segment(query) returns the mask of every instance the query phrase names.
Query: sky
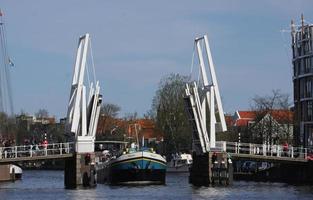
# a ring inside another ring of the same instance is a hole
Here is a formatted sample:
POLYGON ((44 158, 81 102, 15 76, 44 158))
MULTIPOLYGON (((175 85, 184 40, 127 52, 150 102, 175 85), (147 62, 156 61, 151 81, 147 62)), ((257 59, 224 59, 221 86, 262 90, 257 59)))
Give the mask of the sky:
POLYGON ((141 116, 149 110, 160 79, 172 73, 178 73, 182 75, 190 75, 194 38, 207 34, 208 36, 222 99, 224 111, 231 114, 238 110, 250 110, 251 100, 254 96, 270 95, 272 90, 278 89, 293 96, 290 39, 290 33, 281 31, 289 29, 291 18, 299 25, 302 12, 307 22, 313 21, 313 1, 292 0, 267 0, 259 1, 243 0, 195 1, 173 0, 143 1, 66 0, 0 0, 0 6, 5 18, 9 53, 14 65, 11 69, 11 76, 15 113, 26 112, 32 115, 40 109, 47 109, 50 114, 60 118, 66 116, 78 38, 88 32, 92 39, 92 48, 97 79, 99 79, 104 102, 118 104, 122 109, 120 115, 136 112, 141 116))

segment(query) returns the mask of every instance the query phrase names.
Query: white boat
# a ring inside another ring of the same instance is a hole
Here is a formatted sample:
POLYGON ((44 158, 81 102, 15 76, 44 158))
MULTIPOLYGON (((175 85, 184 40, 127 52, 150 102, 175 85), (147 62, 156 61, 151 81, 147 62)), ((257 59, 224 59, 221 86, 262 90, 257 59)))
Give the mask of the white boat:
POLYGON ((10 175, 11 179, 18 180, 16 179, 21 179, 22 177, 22 168, 16 165, 12 164, 10 164, 10 175))
POLYGON ((182 153, 184 154, 174 155, 171 161, 167 163, 167 172, 189 172, 189 168, 192 164, 192 155, 190 154, 182 153))

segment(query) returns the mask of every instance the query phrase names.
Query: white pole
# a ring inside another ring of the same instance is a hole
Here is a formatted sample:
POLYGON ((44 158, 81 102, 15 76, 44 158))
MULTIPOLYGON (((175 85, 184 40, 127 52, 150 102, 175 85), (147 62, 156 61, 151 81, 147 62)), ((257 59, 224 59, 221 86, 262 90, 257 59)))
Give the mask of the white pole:
POLYGON ((208 41, 208 39, 207 35, 204 35, 204 39, 206 48, 208 61, 209 63, 209 67, 210 69, 212 82, 214 87, 215 97, 215 98, 217 105, 218 110, 220 119, 221 120, 222 130, 225 131, 227 130, 224 113, 223 110, 220 94, 215 71, 215 67, 214 66, 212 57, 208 41))
POLYGON ((215 116, 215 107, 214 102, 215 104, 214 99, 214 86, 210 86, 210 148, 215 148, 216 139, 215 132, 215 120, 214 122, 215 116))

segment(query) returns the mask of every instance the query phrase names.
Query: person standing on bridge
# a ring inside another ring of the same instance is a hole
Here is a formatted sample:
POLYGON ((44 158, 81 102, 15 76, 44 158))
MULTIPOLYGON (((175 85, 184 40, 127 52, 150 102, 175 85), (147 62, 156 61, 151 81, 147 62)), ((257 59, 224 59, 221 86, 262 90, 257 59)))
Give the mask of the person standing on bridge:
POLYGON ((289 146, 286 140, 285 143, 283 145, 283 151, 285 156, 289 156, 288 155, 289 146))

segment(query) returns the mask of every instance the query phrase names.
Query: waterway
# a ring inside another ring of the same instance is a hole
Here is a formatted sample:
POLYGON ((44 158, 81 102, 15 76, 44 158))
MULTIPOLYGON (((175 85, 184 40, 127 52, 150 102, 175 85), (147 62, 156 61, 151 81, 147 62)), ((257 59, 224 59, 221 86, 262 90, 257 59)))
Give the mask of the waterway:
POLYGON ((125 186, 113 186, 98 184, 95 189, 82 190, 65 190, 63 183, 63 171, 24 171, 22 180, 13 182, 0 183, 0 200, 34 200, 38 199, 43 200, 73 200, 77 199, 81 200, 116 199, 122 199, 151 200, 155 199, 159 200, 168 199, 178 200, 185 199, 260 199, 282 199, 286 200, 291 199, 313 199, 313 186, 294 186, 282 183, 247 182, 243 181, 238 181, 234 182, 233 186, 227 187, 194 187, 188 184, 188 174, 167 174, 167 184, 163 186, 139 186, 135 187, 125 186))

